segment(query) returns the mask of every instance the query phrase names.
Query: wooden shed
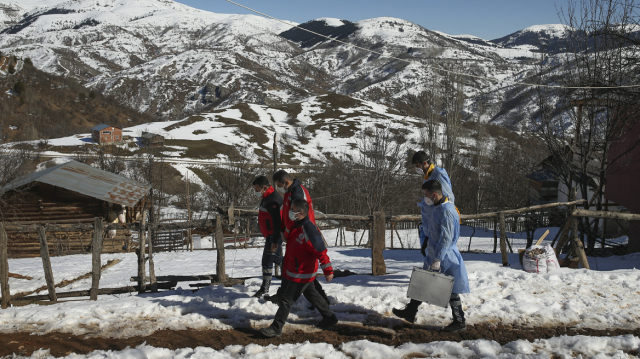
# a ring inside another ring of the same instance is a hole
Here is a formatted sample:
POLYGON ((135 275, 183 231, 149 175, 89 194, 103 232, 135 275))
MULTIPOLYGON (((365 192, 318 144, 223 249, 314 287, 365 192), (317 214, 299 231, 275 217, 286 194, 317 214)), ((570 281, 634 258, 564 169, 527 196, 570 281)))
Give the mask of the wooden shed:
POLYGON ((123 141, 122 133, 122 129, 113 126, 102 124, 95 127, 91 129, 92 135, 92 140, 97 143, 102 144, 111 144, 118 143, 123 141))
MULTIPOLYGON (((2 188, 3 199, 1 208, 5 223, 9 226, 14 225, 53 225, 87 223, 93 223, 95 217, 103 217, 107 223, 117 221, 119 211, 126 211, 126 224, 135 221, 141 214, 141 210, 151 186, 139 183, 130 179, 74 161, 70 161, 32 174, 16 181, 2 188)), ((48 232, 50 255, 82 253, 90 253, 92 231, 77 232, 48 232)), ((36 233, 19 233, 8 231, 8 252, 10 257, 39 257, 39 241, 36 233)), ((126 245, 130 239, 130 231, 117 231, 114 236, 104 233, 103 252, 110 253, 127 251, 126 245)))
POLYGON ((143 146, 150 148, 160 148, 164 146, 164 137, 158 134, 147 132, 142 132, 141 139, 143 146))

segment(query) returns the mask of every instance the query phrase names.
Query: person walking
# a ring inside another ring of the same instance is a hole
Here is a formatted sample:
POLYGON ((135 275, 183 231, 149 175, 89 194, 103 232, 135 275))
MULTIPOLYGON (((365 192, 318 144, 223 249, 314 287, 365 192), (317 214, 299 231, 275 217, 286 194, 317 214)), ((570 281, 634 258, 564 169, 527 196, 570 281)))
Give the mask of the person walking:
MULTIPOLYGON (((282 218, 281 233, 285 239, 294 225, 294 221, 288 218, 287 214, 291 208, 291 203, 297 199, 304 199, 309 205, 308 218, 315 226, 315 213, 313 207, 313 202, 309 192, 298 179, 293 178, 289 173, 284 170, 278 170, 273 176, 273 182, 278 188, 278 190, 284 193, 282 213, 283 217, 282 218)), ((313 283, 317 291, 324 299, 330 306, 330 301, 327 295, 319 281, 316 278, 313 283)), ((278 303, 278 298, 274 296, 265 297, 265 299, 278 303)))
POLYGON ((258 220, 260 230, 265 239, 265 243, 262 258, 262 271, 263 275, 262 284, 257 292, 252 296, 259 298, 266 294, 268 295, 272 278, 272 273, 274 264, 281 264, 282 260, 281 218, 281 211, 283 200, 282 196, 271 186, 266 176, 258 176, 252 183, 256 196, 261 199, 259 209, 258 220))
MULTIPOLYGON (((444 168, 436 167, 428 154, 423 151, 417 151, 412 157, 411 161, 417 173, 423 176, 423 183, 429 180, 437 180, 442 184, 443 190, 443 194, 447 197, 449 201, 455 205, 455 197, 452 190, 452 184, 447 172, 444 168)), ((422 201, 418 202, 418 205, 421 209, 421 217, 422 221, 419 230, 419 238, 421 246, 421 252, 424 258, 426 258, 426 249, 428 241, 428 229, 429 221, 433 208, 432 203, 425 197, 422 201)))
POLYGON ((313 284, 318 268, 319 261, 325 277, 329 283, 333 278, 333 269, 323 239, 316 225, 312 223, 309 217, 310 206, 308 202, 300 198, 292 201, 287 217, 293 221, 293 225, 286 238, 287 244, 283 264, 283 276, 281 289, 279 296, 281 302, 273 322, 269 327, 263 328, 260 331, 263 336, 268 338, 280 336, 292 306, 302 293, 321 314, 323 319, 316 325, 321 328, 326 328, 336 324, 338 320, 326 301, 321 297, 313 284))
MULTIPOLYGON (((433 210, 430 220, 428 238, 428 246, 423 268, 441 272, 454 277, 454 283, 449 303, 452 311, 453 322, 441 330, 445 332, 454 332, 467 329, 460 294, 470 293, 467 270, 457 246, 460 230, 460 218, 456 208, 443 193, 443 186, 438 180, 427 180, 422 186, 426 198, 433 202, 433 210)), ((404 319, 411 323, 415 323, 415 318, 419 307, 422 302, 412 299, 404 309, 393 308, 393 312, 396 316, 404 319)))

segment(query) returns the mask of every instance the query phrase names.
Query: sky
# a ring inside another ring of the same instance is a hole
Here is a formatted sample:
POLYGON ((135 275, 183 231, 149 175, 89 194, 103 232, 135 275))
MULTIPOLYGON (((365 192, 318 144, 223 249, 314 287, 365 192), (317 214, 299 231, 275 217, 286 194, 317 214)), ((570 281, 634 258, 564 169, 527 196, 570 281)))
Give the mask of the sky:
MULTIPOLYGON (((322 17, 330 17, 353 21, 385 16, 401 18, 418 24, 430 30, 437 30, 451 35, 470 34, 489 40, 499 38, 532 25, 551 24, 561 23, 557 10, 567 5, 566 0, 416 0, 252 0, 233 0, 239 3, 275 17, 300 23, 322 17)), ((249 11, 222 0, 175 0, 184 4, 197 8, 218 13, 248 14, 249 11)))

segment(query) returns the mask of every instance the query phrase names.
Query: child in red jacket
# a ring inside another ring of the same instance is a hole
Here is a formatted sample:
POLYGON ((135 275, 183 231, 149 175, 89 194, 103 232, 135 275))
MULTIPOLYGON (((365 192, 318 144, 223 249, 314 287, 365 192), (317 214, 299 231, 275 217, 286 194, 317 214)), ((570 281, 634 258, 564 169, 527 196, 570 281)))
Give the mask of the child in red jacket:
POLYGON ((292 306, 302 293, 310 303, 316 307, 323 317, 321 322, 316 325, 324 329, 339 322, 327 303, 320 295, 313 284, 318 268, 319 261, 327 281, 331 281, 333 277, 333 269, 322 237, 316 226, 308 219, 309 205, 303 198, 292 201, 290 212, 284 214, 294 221, 294 226, 285 238, 287 243, 283 264, 283 270, 282 289, 280 294, 281 304, 270 327, 261 329, 261 333, 266 337, 273 337, 280 336, 284 325, 292 306))

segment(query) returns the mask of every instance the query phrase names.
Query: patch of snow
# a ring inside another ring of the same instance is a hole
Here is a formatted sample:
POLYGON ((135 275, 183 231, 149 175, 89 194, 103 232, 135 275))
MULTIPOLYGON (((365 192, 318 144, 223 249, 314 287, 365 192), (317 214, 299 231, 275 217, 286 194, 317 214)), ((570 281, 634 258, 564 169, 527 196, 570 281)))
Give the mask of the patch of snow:
POLYGON ((562 24, 548 24, 544 25, 538 25, 530 26, 520 31, 525 32, 531 32, 540 33, 542 32, 550 35, 556 37, 560 37, 564 36, 566 32, 574 29, 569 26, 562 24))
MULTIPOLYGON (((640 338, 633 335, 610 337, 564 336, 547 339, 525 340, 518 340, 502 346, 495 341, 482 339, 457 342, 445 341, 419 344, 407 343, 395 347, 364 340, 343 343, 337 348, 327 343, 311 343, 307 341, 303 343, 261 346, 256 344, 243 345, 231 345, 221 350, 206 347, 184 348, 174 350, 150 346, 145 344, 119 351, 96 350, 85 355, 73 354, 60 358, 77 359, 104 358, 211 358, 232 359, 236 358, 249 359, 284 358, 365 359, 395 359, 416 357, 437 358, 483 358, 518 359, 527 357, 544 358, 556 357, 563 358, 577 357, 582 358, 633 358, 640 347, 640 338)), ((52 358, 46 348, 32 353, 31 359, 47 359, 52 358)), ((25 358, 14 354, 13 358, 25 358)))
POLYGON ((339 27, 345 24, 342 20, 335 18, 331 18, 325 17, 323 18, 319 18, 315 20, 318 21, 323 21, 325 22, 327 26, 338 27, 339 27))

